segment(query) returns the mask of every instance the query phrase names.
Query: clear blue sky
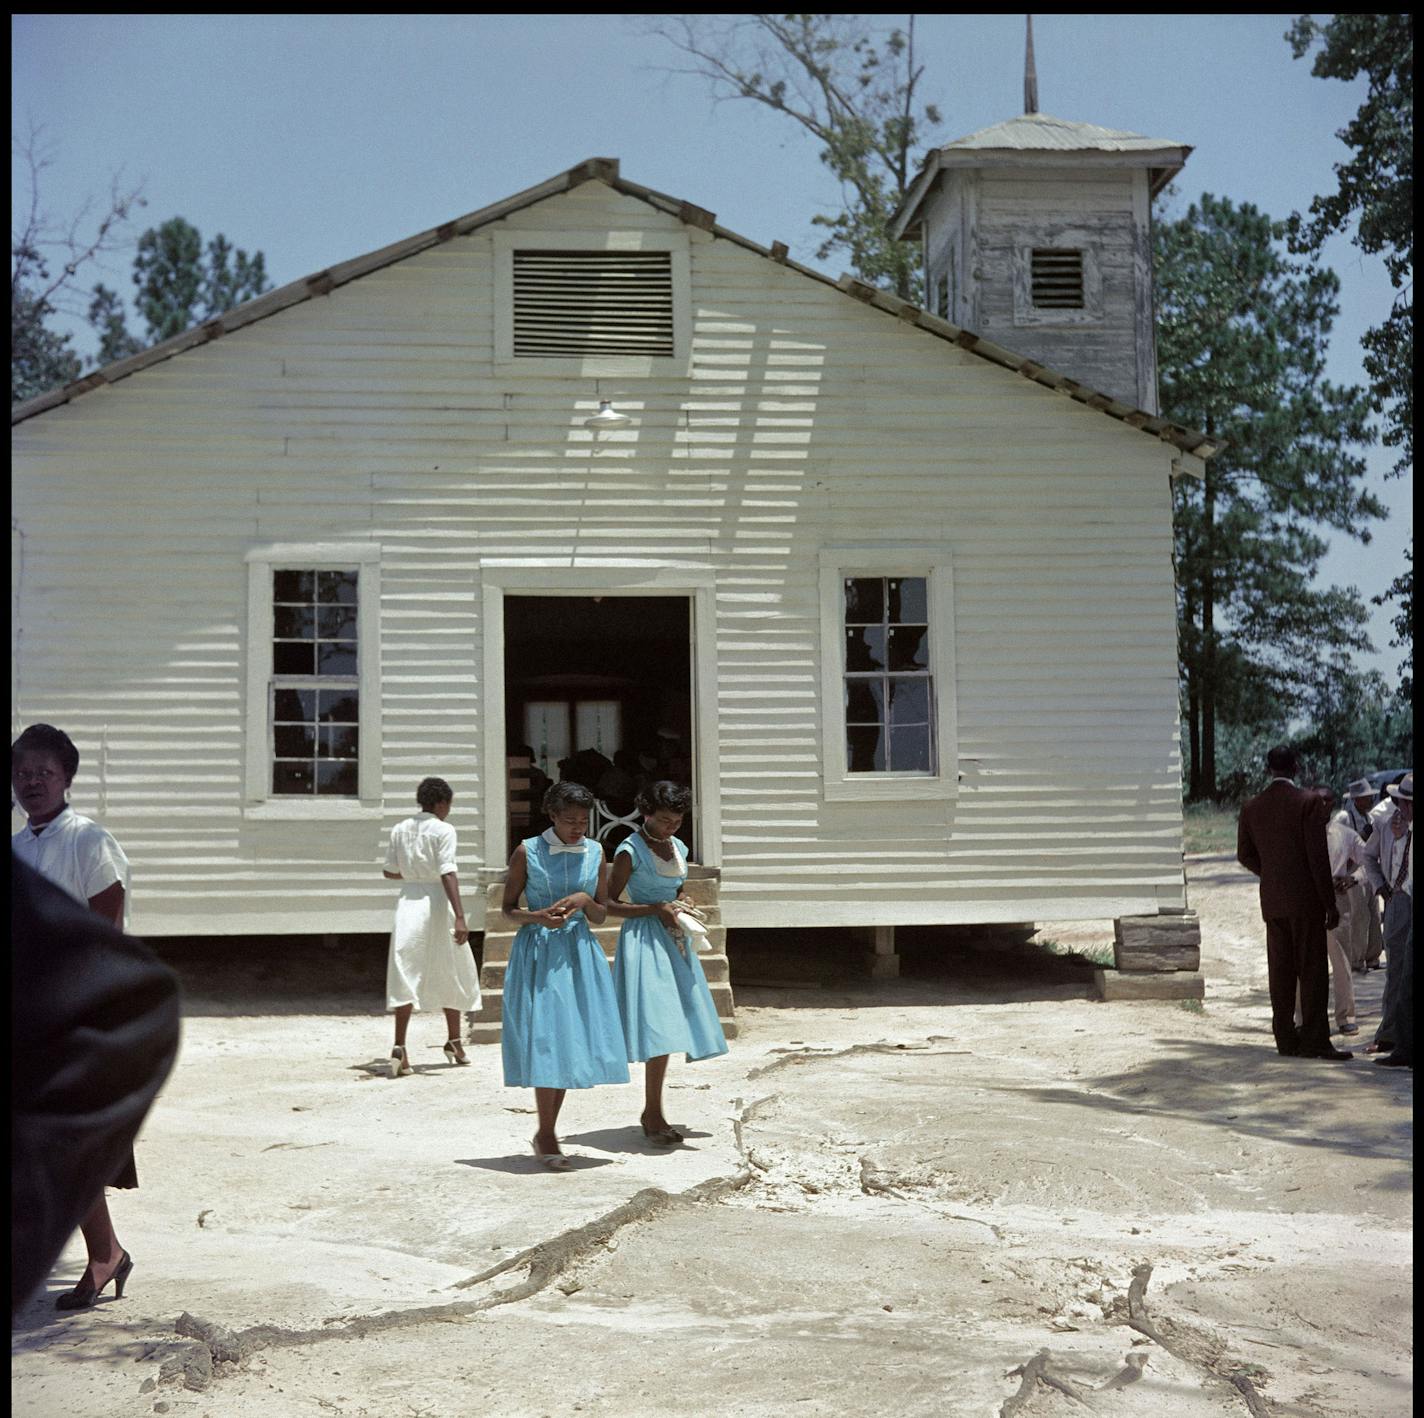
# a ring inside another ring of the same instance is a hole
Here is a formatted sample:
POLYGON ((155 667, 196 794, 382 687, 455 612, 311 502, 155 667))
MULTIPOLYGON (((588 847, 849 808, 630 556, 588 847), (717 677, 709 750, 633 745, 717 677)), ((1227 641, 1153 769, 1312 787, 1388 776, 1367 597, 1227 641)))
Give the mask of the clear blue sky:
MULTIPOLYGON (((676 73, 687 61, 634 18, 583 15, 371 16, 20 15, 12 17, 12 126, 19 135, 38 122, 54 164, 43 174, 43 205, 55 218, 72 216, 89 196, 102 203, 115 171, 143 184, 147 203, 131 235, 174 215, 266 256, 269 277, 277 286, 480 208, 594 156, 620 157, 624 177, 714 210, 721 224, 762 243, 783 239, 798 259, 817 266, 811 214, 836 209, 839 189, 818 161, 814 141, 788 120, 747 102, 712 103, 704 81, 676 73)), ((1184 202, 1210 190, 1283 217, 1334 186, 1333 167, 1347 152, 1334 135, 1357 111, 1365 84, 1312 78, 1309 59, 1295 61, 1283 37, 1291 15, 1041 15, 1034 22, 1041 111, 1185 143, 1195 149, 1178 184, 1184 202)), ((915 22, 924 97, 940 107, 945 125, 931 139, 944 143, 1022 112, 1023 15, 929 15, 915 22)), ((1378 594, 1401 569, 1412 526, 1410 480, 1385 480, 1390 451, 1372 451, 1370 486, 1392 509, 1367 546, 1337 537, 1320 579, 1378 594)), ((1344 286, 1328 373, 1337 382, 1361 382, 1358 337, 1387 313, 1392 293, 1381 263, 1340 238, 1325 253, 1344 286)), ((1392 675, 1400 654, 1389 649, 1389 611, 1378 609, 1370 626, 1377 652, 1359 661, 1392 675)), ((128 295, 130 252, 94 276, 128 295)), ((27 173, 11 164, 15 206, 28 204, 27 173)), ((95 348, 87 334, 75 342, 85 356, 95 348)))

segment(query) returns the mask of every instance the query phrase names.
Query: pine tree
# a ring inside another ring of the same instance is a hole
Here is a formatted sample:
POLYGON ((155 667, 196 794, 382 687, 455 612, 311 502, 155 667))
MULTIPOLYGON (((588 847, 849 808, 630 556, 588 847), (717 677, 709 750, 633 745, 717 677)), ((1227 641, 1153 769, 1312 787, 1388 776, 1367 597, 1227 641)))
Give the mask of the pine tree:
POLYGON ((1223 450, 1207 462, 1205 480, 1181 479, 1174 490, 1179 610, 1179 645, 1189 737, 1189 797, 1216 797, 1216 734, 1219 718, 1261 706, 1303 703, 1331 653, 1364 644, 1365 608, 1354 588, 1315 590, 1310 583, 1327 545, 1315 528, 1332 527, 1368 542, 1367 519, 1384 516, 1385 508, 1361 487, 1366 465, 1357 450, 1370 440, 1368 395, 1360 388, 1333 386, 1323 375, 1327 338, 1338 309, 1338 279, 1310 261, 1292 261, 1283 249, 1286 227, 1250 206, 1206 195, 1179 220, 1159 223, 1155 231, 1157 330, 1161 402, 1164 415, 1223 441, 1223 450))

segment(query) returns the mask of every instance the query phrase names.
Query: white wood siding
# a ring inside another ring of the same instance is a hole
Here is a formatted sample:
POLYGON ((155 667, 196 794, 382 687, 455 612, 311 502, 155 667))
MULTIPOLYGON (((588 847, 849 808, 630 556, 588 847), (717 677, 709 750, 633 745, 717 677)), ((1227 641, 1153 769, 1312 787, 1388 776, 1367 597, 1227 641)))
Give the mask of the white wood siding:
MULTIPOLYGON (((1118 914, 1183 904, 1168 446, 722 239, 691 230, 693 333, 691 377, 616 380, 514 375, 494 369, 491 227, 396 264, 16 427, 14 515, 23 540, 13 723, 51 721, 69 730, 85 755, 73 799, 113 828, 134 863, 134 929, 150 933, 384 930, 392 896, 379 871, 386 835, 428 772, 452 783, 467 906, 483 859, 481 558, 530 566, 676 568, 714 574, 724 911, 729 924, 966 922, 1118 914), (353 822, 271 822, 243 816, 245 553, 257 543, 365 540, 380 545, 384 811, 353 822), (820 790, 820 655, 818 553, 823 544, 861 539, 942 541, 954 554, 960 790, 940 802, 826 803, 820 790), (603 396, 637 419, 629 430, 594 437, 582 424, 603 396)), ((504 230, 684 229, 643 203, 591 182, 499 223, 504 230)))

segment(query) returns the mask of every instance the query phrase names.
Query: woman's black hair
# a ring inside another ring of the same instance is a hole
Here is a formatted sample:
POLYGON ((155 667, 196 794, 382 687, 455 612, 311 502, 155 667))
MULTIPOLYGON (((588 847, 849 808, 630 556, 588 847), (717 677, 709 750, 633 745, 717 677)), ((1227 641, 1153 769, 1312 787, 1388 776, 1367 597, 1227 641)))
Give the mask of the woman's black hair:
POLYGON ((570 808, 576 808, 592 811, 595 800, 590 790, 576 782, 561 780, 550 787, 545 794, 541 804, 543 813, 551 818, 560 812, 570 808))
POLYGON ((416 801, 423 811, 433 811, 434 807, 442 802, 453 801, 453 792, 446 781, 437 777, 427 777, 421 781, 416 791, 416 801))
POLYGON ((637 809, 646 816, 659 811, 666 811, 684 815, 692 808, 692 796, 690 788, 670 781, 665 780, 653 783, 641 791, 636 800, 637 809))
POLYGON ((50 752, 58 757, 67 784, 75 776, 80 760, 79 751, 67 734, 51 725, 40 723, 27 727, 12 744, 12 768, 15 758, 21 753, 33 751, 50 752))

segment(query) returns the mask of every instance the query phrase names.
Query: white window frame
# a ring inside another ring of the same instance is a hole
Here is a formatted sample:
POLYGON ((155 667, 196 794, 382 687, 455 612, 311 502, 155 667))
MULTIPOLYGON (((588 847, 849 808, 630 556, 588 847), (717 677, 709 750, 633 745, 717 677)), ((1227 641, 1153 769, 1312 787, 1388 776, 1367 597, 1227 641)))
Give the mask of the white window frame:
POLYGON ((945 800, 956 796, 959 781, 952 561, 950 549, 943 545, 862 545, 822 547, 819 556, 822 688, 822 788, 827 801, 945 800), (936 771, 932 774, 891 772, 851 773, 846 766, 844 579, 855 577, 907 577, 924 577, 927 581, 930 668, 935 695, 936 771))
POLYGON ((512 374, 574 378, 686 377, 690 374, 691 328, 690 240, 685 232, 653 232, 634 230, 595 230, 556 232, 504 228, 493 232, 494 268, 494 345, 496 370, 512 374), (631 252, 666 251, 670 253, 673 297, 673 356, 604 355, 579 358, 515 357, 513 350, 513 252, 518 251, 556 250, 631 252))
POLYGON ((246 691, 243 817, 256 820, 313 821, 380 818, 383 811, 379 659, 380 547, 369 543, 297 543, 266 545, 247 551, 246 691), (270 692, 273 675, 273 579, 275 570, 358 570, 357 645, 360 747, 357 755, 360 797, 274 795, 271 785, 274 747, 270 692))

